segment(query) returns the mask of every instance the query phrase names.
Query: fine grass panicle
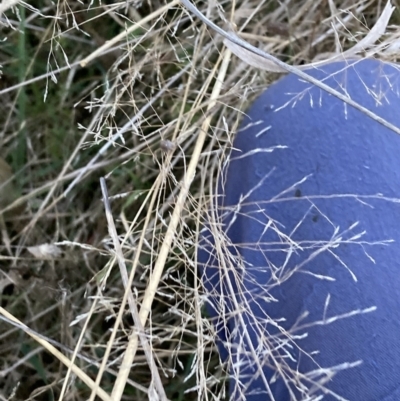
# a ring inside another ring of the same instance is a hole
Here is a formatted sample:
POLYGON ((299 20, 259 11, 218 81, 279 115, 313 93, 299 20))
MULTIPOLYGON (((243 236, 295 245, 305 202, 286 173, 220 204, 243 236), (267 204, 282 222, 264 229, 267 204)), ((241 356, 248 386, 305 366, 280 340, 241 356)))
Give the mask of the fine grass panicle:
MULTIPOLYGON (((247 108, 259 93, 283 75, 281 70, 231 43, 205 22, 210 21, 221 29, 289 65, 298 67, 339 56, 361 43, 351 55, 397 62, 400 16, 397 2, 339 0, 281 1, 270 0, 196 1, 190 2, 205 18, 201 18, 180 0, 110 1, 8 1, 0 4, 1 39, 0 44, 0 103, 2 109, 0 139, 0 227, 1 231, 0 274, 0 400, 149 400, 227 400, 227 366, 222 364, 215 344, 216 332, 205 308, 207 296, 200 278, 196 257, 201 228, 211 221, 217 177, 228 162, 233 140, 247 108)), ((217 223, 212 228, 222 250, 230 245, 217 223)))

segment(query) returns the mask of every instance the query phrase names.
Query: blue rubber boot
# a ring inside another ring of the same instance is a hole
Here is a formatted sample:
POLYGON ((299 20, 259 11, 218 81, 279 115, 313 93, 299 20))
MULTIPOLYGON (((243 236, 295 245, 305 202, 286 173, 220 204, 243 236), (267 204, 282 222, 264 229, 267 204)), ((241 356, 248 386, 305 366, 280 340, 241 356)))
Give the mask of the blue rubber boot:
MULTIPOLYGON (((245 116, 234 143, 229 162, 220 180, 218 205, 215 209, 215 219, 203 230, 198 259, 208 298, 208 311, 215 325, 221 358, 229 361, 231 400, 268 401, 311 400, 400 401, 400 136, 329 94, 293 75, 288 75, 269 87, 254 103, 245 116)), ((334 63, 306 71, 400 128, 400 67, 369 59, 334 63)))

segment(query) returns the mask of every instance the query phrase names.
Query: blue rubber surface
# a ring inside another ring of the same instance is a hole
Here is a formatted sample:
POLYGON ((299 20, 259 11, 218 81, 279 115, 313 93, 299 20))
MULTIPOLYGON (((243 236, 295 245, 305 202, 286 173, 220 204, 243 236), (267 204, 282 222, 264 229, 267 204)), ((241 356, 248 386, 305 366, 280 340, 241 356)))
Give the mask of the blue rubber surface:
MULTIPOLYGON (((256 100, 247 113, 234 142, 229 164, 221 181, 218 213, 224 232, 231 244, 222 257, 208 228, 204 230, 198 258, 209 300, 208 310, 218 331, 221 359, 231 359, 230 384, 231 400, 303 400, 400 401, 400 136, 332 96, 292 75, 288 75, 271 86, 256 100)), ((400 127, 400 68, 373 60, 334 63, 308 72, 396 125, 400 127)))

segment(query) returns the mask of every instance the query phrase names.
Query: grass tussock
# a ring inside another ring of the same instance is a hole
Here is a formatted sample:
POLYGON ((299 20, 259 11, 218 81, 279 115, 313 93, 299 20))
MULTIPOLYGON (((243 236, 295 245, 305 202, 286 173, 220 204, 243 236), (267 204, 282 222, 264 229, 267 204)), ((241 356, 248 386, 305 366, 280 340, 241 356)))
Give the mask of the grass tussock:
MULTIPOLYGON (((31 4, 15 1, 1 3, 2 40, 0 46, 1 157, 0 166, 1 249, 0 254, 0 400, 112 399, 155 400, 225 399, 224 373, 214 345, 213 330, 204 312, 204 295, 197 271, 195 253, 199 233, 216 178, 225 161, 243 112, 256 95, 281 75, 251 67, 224 48, 223 39, 180 5, 179 1, 80 2, 69 0, 54 2, 39 0, 31 4)), ((196 2, 197 9, 222 28, 234 27, 240 37, 291 65, 301 65, 345 51, 364 38, 377 21, 385 4, 377 1, 234 1, 196 2)), ((400 14, 396 8, 385 33, 375 47, 375 57, 396 61, 400 14)))

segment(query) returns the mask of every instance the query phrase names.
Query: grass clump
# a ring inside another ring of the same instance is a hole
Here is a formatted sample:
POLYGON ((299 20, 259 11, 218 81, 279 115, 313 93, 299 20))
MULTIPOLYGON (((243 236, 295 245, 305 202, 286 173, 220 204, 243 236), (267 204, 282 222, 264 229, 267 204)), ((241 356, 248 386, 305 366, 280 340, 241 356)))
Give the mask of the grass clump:
MULTIPOLYGON (((56 2, 41 0, 32 5, 16 1, 0 15, 2 26, 0 100, 2 108, 0 141, 4 162, 0 162, 2 230, 0 281, 1 322, 0 327, 0 399, 37 400, 106 398, 155 399, 154 392, 171 400, 225 399, 224 373, 214 346, 213 330, 203 311, 204 299, 194 260, 199 231, 215 179, 226 158, 243 111, 259 92, 281 75, 252 68, 226 50, 220 37, 176 2, 81 2, 68 0, 56 2), (106 209, 99 178, 104 177, 111 207, 106 209), (136 337, 135 320, 142 321, 144 335, 136 337)), ((382 12, 376 1, 331 1, 328 8, 324 1, 290 2, 244 0, 232 2, 196 2, 196 6, 219 26, 236 26, 240 37, 295 66, 348 49, 367 34, 382 12)), ((397 60, 392 45, 398 37, 398 10, 376 50, 381 58, 397 60)))

